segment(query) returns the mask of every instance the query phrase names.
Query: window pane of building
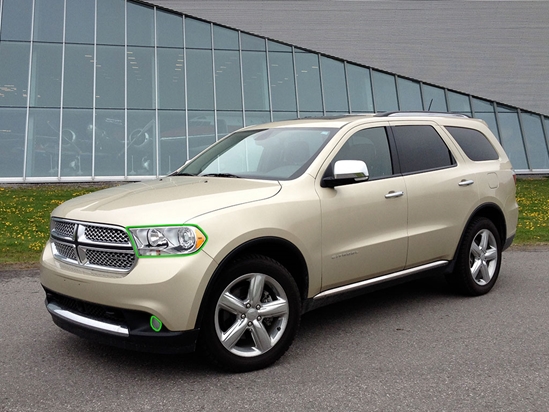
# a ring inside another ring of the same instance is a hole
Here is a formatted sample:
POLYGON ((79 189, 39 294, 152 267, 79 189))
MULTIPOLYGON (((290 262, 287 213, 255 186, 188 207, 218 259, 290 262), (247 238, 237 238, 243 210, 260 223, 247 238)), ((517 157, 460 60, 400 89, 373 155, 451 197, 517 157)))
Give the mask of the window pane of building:
POLYGON ((157 51, 158 83, 158 107, 164 109, 184 109, 185 105, 185 87, 184 64, 184 56, 183 49, 159 49, 157 51))
POLYGON ((214 44, 214 48, 220 50, 220 49, 233 50, 238 50, 239 46, 238 31, 230 29, 216 25, 213 26, 214 44))
POLYGON ((127 45, 144 46, 154 46, 154 8, 131 2, 127 2, 127 45))
POLYGON ((95 2, 87 0, 66 0, 66 18, 65 41, 69 43, 94 43, 95 12, 95 2))
POLYGON ((370 73, 368 69, 353 65, 347 63, 347 76, 351 107, 351 111, 356 113, 359 112, 374 112, 371 86, 370 73))
POLYGON ((97 0, 97 44, 125 45, 125 0, 97 0))
POLYGON ((240 57, 238 51, 216 51, 214 56, 215 60, 215 77, 217 108, 219 110, 242 110, 242 93, 241 82, 240 57))
POLYGON ((549 147, 549 117, 544 117, 544 124, 545 136, 548 147, 549 147))
POLYGON ((527 162, 522 136, 519 123, 518 114, 516 110, 499 106, 498 109, 498 115, 501 143, 510 159, 514 168, 525 170, 529 168, 527 162))
POLYGON ((347 92, 344 66, 343 62, 321 56, 322 72, 322 80, 326 113, 327 112, 348 112, 349 108, 347 92))
POLYGON ((398 90, 399 98, 400 110, 405 111, 423 111, 423 106, 421 97, 420 84, 416 82, 406 79, 401 78, 397 78, 398 90))
POLYGON ((172 13, 170 13, 157 9, 156 20, 157 40, 157 45, 160 47, 176 47, 183 48, 183 20, 182 16, 172 13))
POLYGON ((398 110, 398 104, 395 80, 395 76, 376 71, 372 71, 374 95, 375 107, 376 112, 394 111, 398 110))
POLYGON ((93 57, 94 49, 93 45, 83 45, 67 44, 65 47, 65 58, 63 106, 66 107, 77 107, 84 108, 93 106, 93 91, 94 59, 93 57))
POLYGON ((62 44, 45 44, 35 43, 33 47, 33 54, 31 80, 31 96, 30 105, 38 107, 60 107, 61 101, 61 76, 62 54, 62 44))
POLYGON ((212 67, 212 52, 208 50, 187 50, 187 61, 186 65, 187 73, 187 96, 189 109, 214 109, 214 99, 212 67))
POLYGON ((63 36, 64 4, 64 0, 35 0, 34 29, 33 35, 34 41, 55 42, 63 42, 63 36))
POLYGON ((262 52, 242 51, 242 58, 243 85, 244 89, 244 105, 247 110, 269 110, 269 97, 267 71, 266 53, 262 52))
POLYGON ((13 40, 30 41, 31 37, 32 12, 33 8, 33 0, 3 0, 2 5, 2 17, 0 39, 3 40, 13 40))
POLYGON ((125 114, 124 110, 95 110, 95 141, 94 176, 124 176, 125 166, 125 114))
POLYGON ((29 113, 27 156, 27 177, 54 177, 58 176, 59 145, 60 133, 59 127, 60 113, 59 109, 31 109, 29 113))
POLYGON ((316 117, 321 117, 325 114, 323 112, 319 111, 300 111, 299 116, 299 118, 316 117))
POLYGON ((0 177, 23 177, 25 138, 26 114, 26 109, 21 109, 1 108, 0 113, 0 177))
POLYGON ((140 109, 154 108, 156 99, 155 84, 154 49, 141 47, 127 47, 127 108, 142 108, 140 109))
POLYGON ((61 170, 61 176, 92 176, 92 127, 93 113, 91 109, 64 109, 62 121, 61 170))
POLYGON ((250 35, 245 33, 241 33, 241 46, 242 50, 255 51, 266 51, 265 44, 265 39, 255 36, 250 35))
POLYGON ((126 62, 124 47, 112 46, 97 46, 96 49, 97 54, 96 59, 96 108, 124 108, 125 102, 125 60, 126 62))
POLYGON ((134 110, 128 110, 127 114, 128 130, 127 157, 128 166, 127 167, 127 175, 149 176, 157 174, 156 167, 156 119, 154 111, 134 110))
POLYGON ((198 48, 211 49, 212 45, 211 32, 211 24, 190 18, 185 18, 185 39, 187 48, 198 48))
POLYGON ((272 101, 272 110, 282 110, 280 111, 296 110, 295 78, 292 54, 290 53, 269 52, 268 56, 269 60, 270 77, 272 101))
POLYGON ((298 95, 299 111, 322 111, 323 109, 321 88, 320 85, 319 58, 318 54, 306 53, 295 53, 296 65, 296 76, 298 95))
POLYGON ((530 168, 535 169, 549 169, 549 154, 548 149, 544 135, 541 116, 523 112, 521 114, 522 126, 524 133, 525 142, 528 155, 528 159, 530 164, 530 168))
POLYGON ((245 114, 245 126, 256 125, 270 122, 271 121, 270 114, 269 112, 257 112, 251 111, 253 112, 246 111, 245 114))
POLYGON ((446 112, 447 108, 444 89, 427 85, 423 85, 423 98, 424 110, 438 112, 446 112))
POLYGON ((188 111, 188 118, 189 158, 193 157, 208 147, 216 141, 215 130, 215 120, 213 111, 188 111))
POLYGON ((278 112, 273 112, 273 121, 279 121, 295 119, 297 118, 297 112, 289 112, 282 111, 278 112))
POLYGON ((448 107, 449 111, 453 112, 466 114, 471 115, 471 108, 469 98, 469 96, 455 92, 449 91, 448 94, 448 107))
POLYGON ((218 124, 217 131, 217 136, 218 140, 231 133, 243 127, 243 115, 241 111, 234 111, 232 112, 218 112, 217 119, 218 124))
POLYGON ((159 147, 160 175, 166 175, 177 169, 186 162, 187 158, 186 119, 184 112, 174 111, 158 111, 159 131, 159 147))
POLYGON ((27 93, 29 70, 29 63, 30 43, 0 42, 0 61, 2 65, 0 72, 0 106, 14 106, 27 107, 27 93))
POLYGON ((499 134, 496 119, 494 108, 492 103, 490 102, 475 98, 473 98, 472 101, 474 117, 481 119, 485 121, 492 132, 499 140, 499 134))
POLYGON ((269 52, 291 52, 292 48, 291 47, 277 42, 271 41, 269 39, 268 44, 268 48, 269 52))

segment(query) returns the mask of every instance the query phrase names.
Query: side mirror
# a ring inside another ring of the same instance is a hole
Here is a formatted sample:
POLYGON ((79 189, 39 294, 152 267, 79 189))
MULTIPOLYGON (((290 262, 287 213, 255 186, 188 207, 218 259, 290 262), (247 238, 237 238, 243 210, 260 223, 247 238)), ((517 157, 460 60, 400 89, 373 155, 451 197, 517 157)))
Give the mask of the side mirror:
POLYGON ((357 160, 341 160, 336 162, 333 168, 333 176, 327 176, 322 179, 322 187, 332 187, 351 184, 368 180, 369 176, 369 172, 365 162, 357 160))

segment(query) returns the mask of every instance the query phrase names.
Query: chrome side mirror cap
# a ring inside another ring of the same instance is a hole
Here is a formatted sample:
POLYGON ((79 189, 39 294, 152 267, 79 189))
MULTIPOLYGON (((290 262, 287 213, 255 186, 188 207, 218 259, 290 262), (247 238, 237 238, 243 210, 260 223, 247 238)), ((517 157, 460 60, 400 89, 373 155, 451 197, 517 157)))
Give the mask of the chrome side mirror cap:
POLYGON ((333 169, 333 176, 323 178, 322 182, 322 186, 327 187, 333 187, 367 181, 369 178, 369 172, 365 162, 358 160, 340 160, 335 163, 333 169))

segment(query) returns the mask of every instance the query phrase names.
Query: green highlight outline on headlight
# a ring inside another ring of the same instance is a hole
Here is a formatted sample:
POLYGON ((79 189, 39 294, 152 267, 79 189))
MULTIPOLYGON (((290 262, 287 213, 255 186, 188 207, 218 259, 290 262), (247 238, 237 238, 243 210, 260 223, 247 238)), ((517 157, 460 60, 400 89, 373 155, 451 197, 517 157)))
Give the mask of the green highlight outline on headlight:
POLYGON ((130 226, 124 227, 127 233, 135 253, 138 258, 166 258, 181 257, 192 256, 196 254, 201 251, 203 247, 207 244, 208 240, 208 236, 202 228, 198 224, 185 223, 183 224, 179 223, 177 224, 170 224, 148 225, 130 226), (135 241, 130 229, 143 229, 164 228, 167 227, 193 227, 197 229, 204 235, 205 239, 202 245, 196 250, 190 253, 171 254, 157 255, 141 255, 135 241))

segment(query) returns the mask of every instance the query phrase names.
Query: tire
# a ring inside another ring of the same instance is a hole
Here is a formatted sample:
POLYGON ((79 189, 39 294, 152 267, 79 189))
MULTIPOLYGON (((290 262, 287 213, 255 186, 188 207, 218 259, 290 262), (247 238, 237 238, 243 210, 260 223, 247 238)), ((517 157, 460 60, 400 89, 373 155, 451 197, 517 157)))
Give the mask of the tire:
POLYGON ((289 348, 298 330, 301 312, 301 300, 296 282, 286 268, 277 262, 264 256, 254 255, 237 261, 220 276, 208 298, 201 327, 200 346, 215 364, 224 369, 235 372, 245 372, 264 368, 276 362, 289 348))
POLYGON ((488 293, 494 285, 498 277, 501 264, 501 257, 502 249, 500 236, 496 227, 489 219, 481 217, 473 220, 466 230, 463 237, 456 259, 456 266, 454 271, 448 278, 451 284, 461 293, 471 296, 478 296, 488 293))

